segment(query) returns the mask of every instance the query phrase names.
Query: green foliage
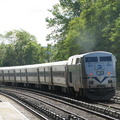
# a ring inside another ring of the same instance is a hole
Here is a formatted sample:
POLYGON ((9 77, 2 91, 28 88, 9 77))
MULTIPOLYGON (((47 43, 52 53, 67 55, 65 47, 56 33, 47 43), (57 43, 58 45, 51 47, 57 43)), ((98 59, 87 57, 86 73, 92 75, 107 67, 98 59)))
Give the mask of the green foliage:
POLYGON ((117 59, 117 73, 119 79, 120 77, 119 73, 120 69, 120 55, 119 51, 120 41, 120 13, 119 14, 120 8, 120 1, 116 0, 112 1, 113 0, 103 0, 105 1, 99 0, 60 0, 60 3, 55 6, 53 6, 53 9, 49 12, 52 12, 54 16, 55 17, 47 19, 48 26, 52 28, 53 30, 49 36, 51 38, 47 38, 50 40, 51 39, 57 41, 57 44, 55 45, 56 49, 56 53, 54 55, 54 59, 60 60, 65 59, 67 59, 70 55, 82 53, 97 50, 107 51, 111 52, 116 55, 117 59))
POLYGON ((1 35, 1 39, 5 40, 4 43, 1 43, 0 48, 1 49, 0 54, 0 65, 3 66, 14 66, 19 65, 34 64, 47 62, 51 61, 50 54, 48 54, 48 52, 50 49, 50 45, 47 46, 49 47, 43 48, 45 47, 41 47, 41 45, 37 43, 35 36, 31 35, 27 32, 23 30, 13 30, 8 32, 4 35, 1 35))
POLYGON ((79 2, 75 1, 77 0, 72 1, 74 0, 60 0, 60 4, 57 4, 53 6, 53 9, 49 10, 53 15, 55 17, 51 18, 46 18, 46 22, 49 24, 47 24, 48 28, 51 28, 52 32, 47 36, 47 40, 51 40, 51 39, 55 41, 60 41, 65 39, 66 38, 69 22, 71 20, 75 17, 81 16, 80 15, 80 9, 79 5, 80 6, 79 2))
POLYGON ((45 61, 40 61, 40 57, 42 57, 38 54, 40 54, 40 50, 41 46, 34 41, 29 41, 25 47, 23 52, 24 56, 23 61, 24 59, 24 64, 34 64, 42 62, 43 62, 45 61))
POLYGON ((2 66, 14 66, 16 64, 15 57, 15 53, 13 44, 9 44, 4 47, 6 47, 6 51, 4 57, 4 59, 2 61, 2 66))
POLYGON ((4 65, 3 64, 2 62, 4 61, 5 57, 6 49, 6 45, 3 43, 1 43, 0 48, 0 66, 4 65))
POLYGON ((51 44, 47 44, 49 45, 45 48, 44 49, 43 53, 45 51, 43 59, 44 57, 45 61, 45 62, 49 62, 54 61, 53 56, 53 48, 51 44))
MULTIPOLYGON (((49 10, 53 15, 55 17, 51 18, 46 18, 46 22, 48 23, 48 28, 51 28, 52 32, 47 36, 47 40, 54 40, 57 44, 55 46, 55 50, 56 50, 53 57, 55 61, 56 60, 61 60, 66 59, 70 56, 69 55, 75 54, 73 50, 74 47, 69 48, 68 44, 65 40, 68 34, 69 26, 69 22, 73 19, 75 18, 73 17, 79 17, 80 15, 80 5, 79 1, 75 0, 60 0, 60 4, 57 4, 53 6, 53 9, 49 10), (72 48, 73 53, 71 54, 69 50, 71 50, 72 48)), ((74 42, 73 43, 74 45, 74 42)))

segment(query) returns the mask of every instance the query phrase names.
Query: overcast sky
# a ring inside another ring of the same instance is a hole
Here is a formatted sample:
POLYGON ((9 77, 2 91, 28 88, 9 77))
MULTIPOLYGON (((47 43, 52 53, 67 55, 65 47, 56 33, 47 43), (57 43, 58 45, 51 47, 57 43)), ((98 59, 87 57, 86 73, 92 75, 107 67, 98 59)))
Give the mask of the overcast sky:
POLYGON ((9 31, 15 29, 19 30, 22 29, 28 32, 33 35, 35 35, 39 43, 43 46, 47 45, 45 39, 46 35, 47 35, 49 30, 47 30, 46 25, 45 18, 52 15, 46 10, 52 8, 53 4, 55 4, 59 1, 57 0, 0 0, 0 34, 4 34, 9 31))

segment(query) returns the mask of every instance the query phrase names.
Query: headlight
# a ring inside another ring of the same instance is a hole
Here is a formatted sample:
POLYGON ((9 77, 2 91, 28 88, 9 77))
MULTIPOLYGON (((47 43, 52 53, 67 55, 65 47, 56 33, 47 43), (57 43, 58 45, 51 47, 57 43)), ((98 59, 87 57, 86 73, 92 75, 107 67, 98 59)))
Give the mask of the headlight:
POLYGON ((109 75, 112 73, 108 72, 108 76, 109 75))
POLYGON ((97 71, 96 74, 99 75, 103 75, 104 73, 104 71, 97 71))

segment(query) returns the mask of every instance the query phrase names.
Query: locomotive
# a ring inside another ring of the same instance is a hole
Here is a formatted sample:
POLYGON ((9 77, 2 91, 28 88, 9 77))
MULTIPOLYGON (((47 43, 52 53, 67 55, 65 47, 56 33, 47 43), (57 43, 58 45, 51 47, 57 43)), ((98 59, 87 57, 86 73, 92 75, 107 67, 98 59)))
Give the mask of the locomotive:
POLYGON ((11 85, 29 87, 33 87, 48 90, 63 92, 66 94, 70 94, 75 96, 84 97, 93 100, 108 100, 112 98, 115 94, 116 82, 116 58, 112 53, 103 51, 93 51, 95 52, 90 52, 82 54, 70 56, 68 60, 55 62, 46 63, 30 65, 17 66, 7 67, 1 67, 0 70, 0 83, 4 85, 11 85))

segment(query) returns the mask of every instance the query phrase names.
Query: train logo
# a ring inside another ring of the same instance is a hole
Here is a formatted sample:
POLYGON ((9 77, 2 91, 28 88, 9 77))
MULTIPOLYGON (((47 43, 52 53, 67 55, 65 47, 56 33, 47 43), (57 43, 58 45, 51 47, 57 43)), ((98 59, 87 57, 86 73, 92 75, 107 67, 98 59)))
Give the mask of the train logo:
POLYGON ((102 69, 102 65, 98 65, 97 67, 98 69, 102 69))

